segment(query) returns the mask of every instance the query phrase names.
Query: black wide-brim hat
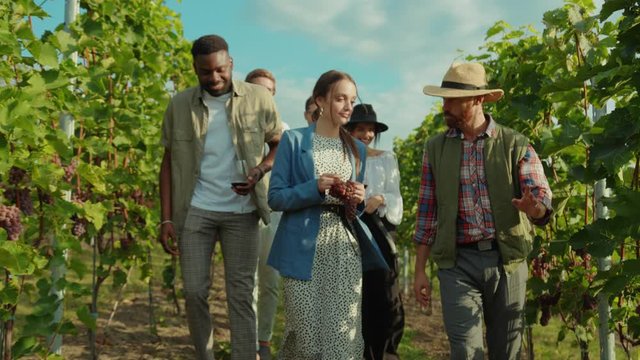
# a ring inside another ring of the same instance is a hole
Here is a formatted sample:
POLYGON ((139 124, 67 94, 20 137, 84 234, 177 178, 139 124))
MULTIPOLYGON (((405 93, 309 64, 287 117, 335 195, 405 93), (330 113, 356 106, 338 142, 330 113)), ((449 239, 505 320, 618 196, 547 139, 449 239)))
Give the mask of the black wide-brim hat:
POLYGON ((388 130, 388 126, 386 124, 377 121, 377 116, 371 104, 359 104, 354 106, 353 111, 349 122, 344 126, 351 131, 357 123, 373 123, 375 126, 375 132, 380 133, 388 130))

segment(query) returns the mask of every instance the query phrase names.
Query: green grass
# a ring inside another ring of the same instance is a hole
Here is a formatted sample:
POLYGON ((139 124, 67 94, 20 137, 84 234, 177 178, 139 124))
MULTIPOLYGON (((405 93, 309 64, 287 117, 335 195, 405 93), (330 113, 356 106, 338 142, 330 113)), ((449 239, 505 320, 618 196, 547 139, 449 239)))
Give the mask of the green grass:
POLYGON ((412 341, 416 334, 416 332, 406 327, 399 346, 398 351, 400 358, 406 360, 426 360, 431 359, 423 350, 415 348, 412 343, 412 341))
MULTIPOLYGON (((548 325, 544 327, 540 325, 533 325, 534 353, 536 359, 556 359, 560 360, 567 359, 580 359, 580 349, 575 337, 572 332, 568 331, 565 337, 561 342, 557 343, 558 334, 562 327, 562 323, 560 319, 552 317, 548 325)), ((595 328, 594 339, 589 342, 589 359, 599 359, 599 342, 597 332, 595 328)), ((617 360, 627 359, 625 352, 619 344, 616 344, 615 351, 615 355, 617 360)), ((640 350, 637 348, 631 350, 631 359, 640 359, 640 350)))

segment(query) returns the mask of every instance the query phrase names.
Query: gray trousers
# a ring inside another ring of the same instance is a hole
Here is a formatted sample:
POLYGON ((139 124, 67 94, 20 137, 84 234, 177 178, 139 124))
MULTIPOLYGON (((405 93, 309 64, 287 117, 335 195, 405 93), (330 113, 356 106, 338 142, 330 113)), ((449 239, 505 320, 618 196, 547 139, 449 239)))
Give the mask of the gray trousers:
POLYGON ((258 217, 255 213, 239 214, 208 211, 191 207, 188 212, 183 230, 179 241, 180 259, 186 304, 187 321, 198 359, 203 360, 214 360, 213 347, 213 329, 208 300, 211 278, 210 272, 212 255, 216 237, 220 242, 224 260, 225 280, 231 337, 231 359, 236 360, 256 359, 256 317, 252 305, 255 272, 257 263, 258 225, 258 217))
POLYGON ((503 267, 498 250, 481 251, 458 247, 455 267, 448 269, 440 269, 438 273, 442 302, 443 318, 451 349, 451 359, 484 359, 483 332, 483 319, 486 330, 489 359, 519 359, 524 325, 523 316, 528 268, 524 260, 514 272, 506 273, 503 267))
POLYGON ((272 211, 270 225, 265 225, 260 221, 260 233, 258 269, 256 274, 257 280, 257 285, 254 291, 254 300, 253 305, 258 317, 257 324, 257 331, 258 341, 271 342, 273 330, 279 300, 280 284, 280 277, 278 271, 267 264, 267 261, 273 241, 282 213, 272 211))

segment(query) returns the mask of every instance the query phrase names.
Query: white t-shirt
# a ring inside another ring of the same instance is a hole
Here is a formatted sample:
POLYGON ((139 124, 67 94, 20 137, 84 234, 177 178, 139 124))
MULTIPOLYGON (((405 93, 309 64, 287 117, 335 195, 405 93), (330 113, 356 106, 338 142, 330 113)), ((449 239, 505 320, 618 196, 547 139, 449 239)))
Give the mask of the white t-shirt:
POLYGON ((233 144, 226 109, 226 104, 232 93, 225 94, 218 97, 214 97, 204 91, 203 100, 208 109, 208 126, 204 146, 204 151, 200 166, 200 172, 191 202, 192 206, 206 210, 213 211, 239 213, 248 213, 257 209, 250 195, 243 196, 236 194, 231 188, 231 182, 240 178, 244 178, 236 164, 237 158, 233 144))

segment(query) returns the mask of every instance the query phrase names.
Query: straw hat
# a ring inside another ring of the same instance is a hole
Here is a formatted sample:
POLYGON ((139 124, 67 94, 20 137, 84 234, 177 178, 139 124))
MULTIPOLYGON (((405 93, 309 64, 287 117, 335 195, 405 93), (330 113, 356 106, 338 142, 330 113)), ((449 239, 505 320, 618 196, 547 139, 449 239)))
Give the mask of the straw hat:
POLYGON ((493 102, 499 100, 504 94, 503 90, 499 89, 487 89, 486 73, 484 67, 479 63, 453 63, 443 78, 441 86, 426 85, 423 89, 423 94, 446 98, 452 98, 476 96, 485 95, 485 102, 493 102))
POLYGON ((377 116, 371 104, 359 104, 354 106, 350 121, 344 125, 350 132, 354 128, 356 124, 361 123, 371 123, 375 125, 375 130, 376 134, 386 131, 389 127, 385 124, 377 121, 377 116))

